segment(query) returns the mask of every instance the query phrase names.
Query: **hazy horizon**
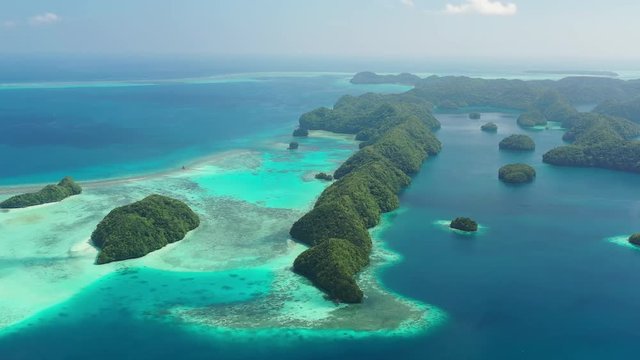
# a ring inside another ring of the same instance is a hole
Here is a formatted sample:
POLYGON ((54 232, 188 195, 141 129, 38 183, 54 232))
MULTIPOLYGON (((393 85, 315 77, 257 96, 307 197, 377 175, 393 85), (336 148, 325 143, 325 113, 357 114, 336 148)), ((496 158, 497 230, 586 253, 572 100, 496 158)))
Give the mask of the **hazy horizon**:
POLYGON ((176 56, 234 58, 258 57, 265 58, 313 58, 419 62, 424 61, 465 63, 498 61, 550 64, 574 63, 576 68, 604 68, 618 64, 632 66, 635 59, 640 59, 640 49, 631 47, 640 28, 634 21, 634 15, 640 12, 640 3, 624 0, 601 2, 569 0, 560 2, 545 0, 417 0, 295 1, 259 2, 244 0, 229 2, 196 0, 185 2, 170 0, 141 0, 124 5, 94 0, 64 0, 56 2, 28 1, 0 4, 0 54, 36 55, 51 54, 106 56, 176 56))

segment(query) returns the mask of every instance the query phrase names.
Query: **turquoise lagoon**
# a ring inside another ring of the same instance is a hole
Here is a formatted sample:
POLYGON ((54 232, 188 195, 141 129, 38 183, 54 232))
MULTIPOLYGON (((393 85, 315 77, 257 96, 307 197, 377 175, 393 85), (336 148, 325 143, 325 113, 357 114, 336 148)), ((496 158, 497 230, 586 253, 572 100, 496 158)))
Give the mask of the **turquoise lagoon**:
POLYGON ((638 175, 593 169, 554 168, 540 162, 543 152, 561 143, 562 129, 555 127, 533 130, 517 128, 515 113, 484 109, 481 121, 471 120, 464 114, 437 114, 443 125, 437 134, 445 146, 441 154, 428 160, 402 197, 402 208, 385 216, 381 225, 373 230, 375 249, 371 265, 359 278, 368 297, 363 305, 339 306, 325 300, 320 292, 289 270, 293 260, 305 247, 288 240, 288 228, 309 207, 327 184, 312 178, 316 171, 332 171, 358 147, 350 137, 314 132, 297 151, 285 150, 297 115, 314 107, 331 104, 341 94, 368 91, 402 91, 398 88, 370 88, 349 85, 342 75, 262 77, 260 81, 97 88, 83 94, 86 88, 6 90, 16 114, 29 107, 21 101, 42 97, 49 109, 24 126, 48 126, 58 135, 65 126, 41 119, 70 105, 66 97, 83 96, 82 115, 99 108, 113 110, 85 121, 103 130, 105 139, 82 137, 92 128, 73 128, 68 137, 39 144, 15 127, 11 134, 24 140, 0 138, 17 159, 6 159, 1 199, 23 188, 25 184, 51 181, 63 173, 41 159, 25 165, 25 159, 47 151, 79 157, 62 170, 84 179, 84 194, 51 205, 0 213, 0 327, 0 354, 2 359, 79 359, 83 358, 188 359, 321 359, 343 357, 358 359, 414 358, 435 359, 579 359, 628 358, 638 354, 640 292, 634 274, 640 273, 640 251, 624 245, 621 235, 636 232, 640 211, 638 175), (96 251, 86 242, 95 225, 112 207, 134 201, 153 191, 184 199, 203 219, 202 225, 180 242, 136 260, 100 266, 92 265, 96 251), (513 187, 497 181, 498 168, 508 162, 526 162, 535 167, 539 175, 534 183, 513 187), (511 133, 528 133, 538 144, 535 153, 499 152, 498 141, 511 133), (471 237, 447 230, 445 222, 458 216, 472 216, 484 229, 471 237), (144 138, 118 138, 129 127, 134 133, 154 124, 159 126, 144 138), (479 126, 489 120, 499 125, 498 134, 481 133, 479 126), (193 114, 186 130, 179 121, 193 114), (110 123, 107 119, 134 119, 133 124, 126 121, 110 123), (157 153, 166 144, 167 152, 157 153))

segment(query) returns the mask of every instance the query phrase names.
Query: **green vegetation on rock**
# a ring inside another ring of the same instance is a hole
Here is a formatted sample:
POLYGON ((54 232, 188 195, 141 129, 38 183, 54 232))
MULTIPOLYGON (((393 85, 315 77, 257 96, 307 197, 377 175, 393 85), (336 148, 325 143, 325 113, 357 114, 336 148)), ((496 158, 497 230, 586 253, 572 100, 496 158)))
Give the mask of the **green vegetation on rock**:
POLYGON ((495 123, 491 122, 489 122, 487 123, 482 125, 481 128, 482 131, 495 133, 498 129, 498 127, 495 123))
POLYGON ((36 193, 28 193, 14 196, 0 203, 0 208, 22 208, 54 202, 58 202, 68 197, 82 193, 82 188, 69 177, 65 177, 57 185, 47 185, 36 193))
POLYGON ((468 117, 470 118, 468 119, 479 120, 481 118, 481 114, 477 112, 471 112, 473 113, 469 113, 468 117))
POLYGON ((522 183, 526 183, 530 182, 534 180, 536 176, 536 172, 534 168, 526 164, 518 163, 516 164, 509 164, 504 166, 499 169, 499 179, 507 183, 517 184, 522 183))
POLYGON ((288 148, 288 150, 295 150, 299 148, 299 143, 294 141, 295 142, 290 142, 288 148))
POLYGON ((360 72, 354 75, 354 77, 349 81, 354 84, 395 84, 414 85, 422 79, 415 75, 408 73, 403 73, 396 75, 381 75, 371 72, 365 71, 367 72, 360 72))
POLYGON ((441 144, 429 130, 440 126, 431 114, 429 104, 411 97, 403 98, 396 95, 380 95, 366 94, 359 97, 342 97, 332 109, 319 109, 303 115, 300 120, 301 126, 308 128, 353 133, 362 141, 360 150, 346 161, 334 174, 336 181, 323 192, 312 209, 292 226, 290 233, 293 238, 312 247, 300 255, 294 264, 294 270, 308 278, 334 300, 344 302, 361 302, 363 295, 355 280, 355 275, 369 263, 372 242, 367 229, 378 224, 382 213, 396 209, 399 205, 398 193, 411 182, 409 175, 417 173, 427 156, 440 152, 441 144))
POLYGON ((97 226, 91 236, 91 241, 100 250, 95 263, 100 264, 141 257, 166 245, 181 240, 190 231, 199 226, 199 218, 187 205, 178 200, 159 195, 151 195, 143 199, 131 204, 113 209, 97 226))
POLYGON ((628 242, 634 245, 639 246, 640 246, 640 233, 635 233, 628 238, 628 242))
POLYGON ((478 230, 478 226, 477 222, 469 218, 465 217, 459 217, 455 219, 450 223, 450 228, 451 228, 467 232, 475 232, 478 230))
POLYGON ((535 144, 532 138, 526 135, 518 134, 514 135, 511 135, 503 139, 499 144, 499 148, 502 150, 527 151, 531 151, 535 150, 535 144))
POLYGON ((579 115, 571 128, 565 134, 563 138, 573 144, 555 148, 544 154, 543 162, 560 166, 597 167, 632 172, 640 172, 640 142, 633 139, 640 135, 640 127, 629 120, 591 113, 579 115))
POLYGON ((547 125, 547 120, 545 116, 541 112, 535 111, 531 111, 522 114, 518 117, 517 122, 519 126, 526 127, 543 126, 547 125))

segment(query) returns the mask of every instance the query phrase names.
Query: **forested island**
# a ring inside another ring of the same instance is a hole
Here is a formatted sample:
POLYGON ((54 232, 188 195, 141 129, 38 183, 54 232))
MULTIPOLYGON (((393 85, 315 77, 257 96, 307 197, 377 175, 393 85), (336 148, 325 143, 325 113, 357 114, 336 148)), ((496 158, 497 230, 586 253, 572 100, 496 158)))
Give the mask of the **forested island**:
POLYGON ((466 232, 475 232, 478 230, 478 226, 477 222, 467 217, 459 217, 455 219, 450 223, 450 228, 463 231, 466 232))
POLYGON ((632 235, 628 238, 628 242, 636 246, 640 246, 640 233, 637 233, 632 235))
POLYGON ((183 202, 165 196, 154 194, 134 203, 113 209, 97 226, 91 236, 91 242, 100 250, 95 263, 100 264, 141 257, 166 245, 181 240, 190 231, 198 227, 200 223, 199 217, 183 202))
POLYGON ((396 75, 380 75, 373 72, 366 71, 364 72, 360 72, 354 75, 350 82, 354 84, 393 84, 410 85, 414 85, 422 79, 415 75, 408 73, 403 73, 396 75))
POLYGON ((8 209, 17 208, 22 208, 54 202, 58 202, 68 197, 82 193, 82 188, 70 177, 65 177, 57 184, 47 185, 37 192, 17 195, 10 198, 0 203, 0 208, 8 209))
POLYGON ((611 100, 606 101, 600 104, 593 110, 594 112, 612 116, 625 118, 636 123, 640 123, 640 96, 635 98, 627 101, 611 100))
POLYGON ((368 263, 372 247, 372 241, 367 229, 379 224, 381 214, 399 207, 398 193, 411 182, 410 176, 418 172, 423 162, 428 156, 437 154, 441 149, 441 145, 431 131, 439 128, 440 124, 431 114, 429 102, 404 95, 388 95, 366 94, 358 97, 344 96, 335 105, 333 109, 321 108, 300 116, 300 127, 312 130, 326 130, 343 133, 356 134, 356 138, 363 141, 360 145, 361 149, 347 160, 334 174, 336 181, 323 192, 312 209, 292 226, 290 233, 294 239, 311 246, 294 261, 294 271, 308 278, 333 300, 348 303, 357 303, 363 301, 363 294, 354 277, 368 263))
POLYGON ((498 127, 495 123, 491 122, 487 122, 489 123, 486 123, 481 126, 481 130, 485 132, 489 132, 493 133, 497 132, 498 128, 498 127))
POLYGON ((504 166, 500 168, 498 176, 500 180, 506 183, 517 184, 532 182, 536 176, 536 172, 534 168, 526 164, 518 163, 516 164, 509 164, 504 166))
POLYGON ((519 134, 515 134, 507 137, 500 141, 499 146, 500 150, 525 151, 531 151, 535 150, 535 144, 532 138, 526 135, 519 134))

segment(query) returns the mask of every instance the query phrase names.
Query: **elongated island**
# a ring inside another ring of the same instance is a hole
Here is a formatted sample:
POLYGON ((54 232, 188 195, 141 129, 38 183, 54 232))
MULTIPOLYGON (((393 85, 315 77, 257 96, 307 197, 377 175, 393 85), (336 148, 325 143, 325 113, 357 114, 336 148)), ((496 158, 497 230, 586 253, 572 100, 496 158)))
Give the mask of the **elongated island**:
POLYGON ((82 190, 81 186, 74 182, 74 180, 70 177, 65 177, 57 184, 47 185, 37 192, 31 193, 27 193, 14 196, 0 203, 0 208, 9 209, 22 208, 61 201, 68 197, 80 194, 82 190))
POLYGON ((359 97, 345 96, 338 101, 333 109, 319 108, 300 117, 300 128, 312 130, 326 130, 343 133, 355 134, 357 139, 363 141, 360 145, 361 149, 347 160, 334 174, 336 181, 323 192, 312 209, 292 226, 290 233, 294 239, 311 247, 297 257, 293 267, 294 271, 308 278, 332 299, 339 302, 356 303, 363 301, 363 294, 355 279, 356 274, 369 263, 372 241, 367 229, 379 224, 381 214, 396 209, 399 205, 398 193, 411 182, 410 176, 418 172, 423 162, 428 156, 437 154, 441 149, 441 145, 432 132, 441 125, 431 114, 429 102, 414 99, 410 101, 393 95, 381 95, 367 94, 359 97))

